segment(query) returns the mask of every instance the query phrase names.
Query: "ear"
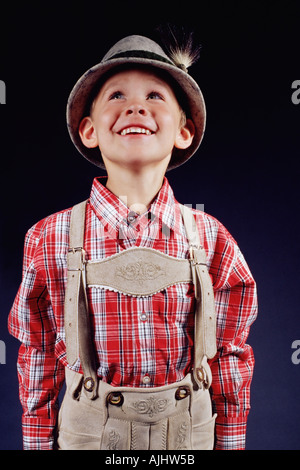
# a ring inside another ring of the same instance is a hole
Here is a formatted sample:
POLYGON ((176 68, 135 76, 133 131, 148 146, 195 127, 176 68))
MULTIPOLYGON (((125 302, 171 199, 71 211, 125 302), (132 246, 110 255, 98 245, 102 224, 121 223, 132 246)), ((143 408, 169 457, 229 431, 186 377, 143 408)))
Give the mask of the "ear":
POLYGON ((83 144, 88 148, 94 148, 98 146, 98 141, 97 137, 91 117, 87 116, 89 117, 84 117, 80 123, 78 131, 83 144))
POLYGON ((193 122, 191 119, 187 119, 185 125, 180 128, 177 135, 175 142, 175 147, 179 149, 187 149, 192 143, 195 133, 195 127, 193 122))

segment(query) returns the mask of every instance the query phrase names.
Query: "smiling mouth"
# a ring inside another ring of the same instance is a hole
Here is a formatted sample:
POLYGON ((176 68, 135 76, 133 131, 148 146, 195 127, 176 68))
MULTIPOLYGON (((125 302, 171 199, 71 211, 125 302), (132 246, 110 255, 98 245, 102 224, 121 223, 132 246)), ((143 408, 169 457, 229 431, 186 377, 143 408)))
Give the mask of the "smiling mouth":
POLYGON ((139 127, 129 127, 124 129, 120 132, 121 137, 122 136, 133 134, 142 134, 150 136, 154 133, 148 129, 143 128, 139 127))

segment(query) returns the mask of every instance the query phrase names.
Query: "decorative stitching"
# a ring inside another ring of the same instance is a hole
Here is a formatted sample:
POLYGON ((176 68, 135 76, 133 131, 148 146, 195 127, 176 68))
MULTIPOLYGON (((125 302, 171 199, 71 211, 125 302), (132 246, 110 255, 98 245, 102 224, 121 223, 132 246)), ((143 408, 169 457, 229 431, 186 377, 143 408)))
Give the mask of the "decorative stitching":
POLYGON ((137 431, 136 426, 134 422, 132 422, 132 427, 131 444, 131 450, 138 450, 137 447, 137 431))
POLYGON ((117 445, 120 439, 120 435, 117 431, 111 430, 109 433, 109 441, 107 445, 107 449, 110 450, 117 450, 117 445))
POLYGON ((192 282, 189 280, 183 280, 185 281, 172 282, 174 283, 167 284, 159 290, 148 293, 142 294, 134 294, 115 288, 103 285, 93 284, 88 284, 89 289, 90 288, 95 288, 107 290, 114 292, 122 293, 122 294, 133 297, 148 297, 163 291, 169 287, 181 284, 189 284, 192 282))
POLYGON ((186 446, 184 446, 185 442, 186 441, 189 428, 189 424, 185 422, 181 424, 177 431, 176 446, 176 450, 179 450, 186 449, 186 446))
POLYGON ((141 400, 134 402, 133 402, 131 407, 138 413, 141 414, 147 414, 151 418, 156 414, 163 412, 166 409, 170 402, 170 400, 166 399, 158 399, 153 396, 152 396, 147 399, 141 400))
POLYGON ((149 262, 143 262, 141 259, 136 262, 132 263, 128 263, 127 265, 120 267, 116 270, 116 276, 119 276, 127 280, 134 281, 138 282, 140 284, 144 281, 151 280, 155 279, 165 274, 165 269, 159 265, 149 262))
POLYGON ((167 421, 166 421, 163 423, 161 435, 162 439, 162 450, 166 450, 167 448, 167 421))

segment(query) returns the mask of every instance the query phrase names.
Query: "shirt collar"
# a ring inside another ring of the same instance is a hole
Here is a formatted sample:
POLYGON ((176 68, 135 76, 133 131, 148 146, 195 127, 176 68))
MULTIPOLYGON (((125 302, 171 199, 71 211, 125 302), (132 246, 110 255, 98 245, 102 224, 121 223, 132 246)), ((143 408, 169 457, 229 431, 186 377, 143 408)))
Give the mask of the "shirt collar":
MULTIPOLYGON (((90 196, 90 204, 97 217, 112 235, 116 235, 119 231, 121 225, 127 222, 127 218, 130 211, 124 202, 105 187, 107 177, 98 177, 94 179, 90 196)), ((180 232, 181 215, 179 206, 175 198, 171 186, 165 176, 161 189, 152 203, 149 210, 152 216, 147 218, 153 222, 157 217, 162 224, 166 225, 169 229, 180 232)))
POLYGON ((151 205, 150 210, 151 213, 158 217, 161 222, 170 229, 176 231, 181 231, 179 230, 181 219, 181 215, 179 205, 175 199, 173 191, 166 177, 165 176, 163 184, 157 196, 151 205))

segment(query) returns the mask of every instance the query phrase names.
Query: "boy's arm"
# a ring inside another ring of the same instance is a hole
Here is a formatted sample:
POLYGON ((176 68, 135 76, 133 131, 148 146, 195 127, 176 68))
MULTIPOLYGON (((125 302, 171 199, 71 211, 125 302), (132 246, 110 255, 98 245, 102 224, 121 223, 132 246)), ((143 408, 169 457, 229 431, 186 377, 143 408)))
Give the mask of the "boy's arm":
POLYGON ((217 353, 215 357, 210 363, 213 375, 212 388, 212 397, 217 415, 215 449, 226 450, 241 450, 245 449, 247 417, 250 409, 250 388, 254 365, 254 357, 252 349, 246 342, 250 327, 257 315, 257 302, 256 285, 244 258, 232 237, 225 231, 227 241, 221 239, 217 245, 216 253, 211 269, 214 281, 216 313, 217 317, 217 353))
POLYGON ((23 408, 23 441, 24 449, 36 450, 41 449, 52 449, 54 440, 54 431, 57 414, 57 397, 64 378, 64 369, 55 356, 56 326, 52 307, 47 288, 45 271, 41 263, 44 258, 40 242, 44 225, 42 220, 28 232, 25 240, 22 282, 9 315, 8 326, 9 332, 22 343, 19 352, 17 367, 18 371, 20 398, 23 408))
POLYGON ((53 353, 44 353, 34 348, 21 345, 18 358, 18 371, 20 399, 23 409, 22 425, 23 437, 23 446, 24 450, 52 450, 55 445, 55 436, 57 420, 58 406, 58 394, 64 379, 64 369, 53 353))

